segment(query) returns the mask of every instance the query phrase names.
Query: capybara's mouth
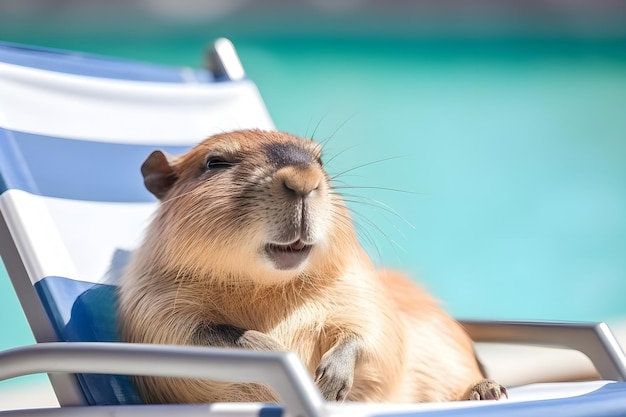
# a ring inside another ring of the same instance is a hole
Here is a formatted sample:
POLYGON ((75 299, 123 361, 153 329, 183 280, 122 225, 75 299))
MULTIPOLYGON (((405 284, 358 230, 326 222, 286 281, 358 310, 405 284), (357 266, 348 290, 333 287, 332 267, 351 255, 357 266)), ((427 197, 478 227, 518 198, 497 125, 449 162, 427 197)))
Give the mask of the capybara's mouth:
POLYGON ((312 245, 307 245, 299 239, 291 244, 286 244, 284 245, 271 243, 266 245, 265 252, 276 268, 280 270, 289 270, 297 268, 308 256, 312 248, 312 245))

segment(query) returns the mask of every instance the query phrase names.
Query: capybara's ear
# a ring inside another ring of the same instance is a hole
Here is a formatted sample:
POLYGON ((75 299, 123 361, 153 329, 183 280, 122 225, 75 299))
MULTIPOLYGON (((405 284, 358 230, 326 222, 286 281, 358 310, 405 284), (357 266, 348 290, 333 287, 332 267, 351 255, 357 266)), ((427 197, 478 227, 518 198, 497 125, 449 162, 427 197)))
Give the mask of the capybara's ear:
POLYGON ((176 182, 177 176, 173 166, 173 162, 174 158, 160 150, 154 150, 148 157, 141 166, 141 170, 146 188, 161 201, 175 182, 176 182))

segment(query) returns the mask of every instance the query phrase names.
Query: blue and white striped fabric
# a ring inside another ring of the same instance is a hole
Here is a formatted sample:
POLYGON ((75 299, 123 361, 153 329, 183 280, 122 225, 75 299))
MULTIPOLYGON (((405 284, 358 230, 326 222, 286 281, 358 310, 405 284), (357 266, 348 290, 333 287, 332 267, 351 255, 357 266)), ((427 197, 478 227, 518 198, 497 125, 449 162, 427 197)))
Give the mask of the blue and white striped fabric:
MULTIPOLYGON (((210 72, 196 69, 167 67, 10 44, 0 43, 0 210, 29 277, 52 323, 52 327, 59 341, 116 341, 113 282, 128 254, 137 244, 156 204, 152 195, 145 190, 139 168, 151 151, 158 148, 177 155, 213 133, 243 128, 273 129, 273 125, 255 85, 250 81, 216 80, 210 72)), ((137 401, 134 392, 120 389, 121 378, 79 376, 79 382, 89 404, 117 404, 137 401), (102 378, 109 380, 102 389, 102 378)))
MULTIPOLYGON (((2 175, 3 214, 17 216, 15 224, 22 224, 29 243, 36 246, 20 252, 37 254, 29 266, 33 283, 48 276, 59 276, 101 283, 110 264, 113 249, 134 247, 154 204, 153 198, 143 187, 139 167, 147 155, 157 147, 176 154, 216 132, 252 127, 270 129, 274 127, 252 81, 225 82, 188 82, 185 77, 174 76, 186 71, 180 69, 147 67, 155 78, 136 81, 136 73, 141 72, 143 65, 55 52, 47 70, 38 52, 0 43, 0 163, 2 175), (99 74, 115 73, 116 79, 74 74, 96 62, 99 74), (4 203, 10 195, 13 204, 4 203), (32 68, 27 57, 34 60, 32 68), (121 79, 125 73, 130 79, 121 79)), ((211 79, 207 71, 204 79, 211 79)))

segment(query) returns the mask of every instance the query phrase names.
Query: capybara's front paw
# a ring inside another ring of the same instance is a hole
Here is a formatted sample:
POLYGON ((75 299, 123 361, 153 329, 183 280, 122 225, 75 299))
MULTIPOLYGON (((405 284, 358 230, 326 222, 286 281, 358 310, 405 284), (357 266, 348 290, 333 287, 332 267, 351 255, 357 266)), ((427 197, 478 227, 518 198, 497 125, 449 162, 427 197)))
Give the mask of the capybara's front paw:
POLYGON ((362 345, 360 338, 356 336, 350 336, 342 339, 323 355, 315 374, 315 380, 322 394, 327 401, 344 401, 353 385, 356 362, 362 345))
POLYGON ((337 358, 332 351, 324 355, 316 371, 315 380, 322 394, 327 401, 344 401, 353 384, 354 372, 354 364, 347 364, 337 358))
POLYGON ((277 340, 264 333, 253 330, 246 330, 237 341, 237 346, 246 349, 264 351, 286 351, 287 349, 277 340))
POLYGON ((508 398, 508 392, 506 388, 495 381, 490 379, 483 379, 470 386, 470 387, 466 393, 464 400, 498 400, 504 397, 508 398))

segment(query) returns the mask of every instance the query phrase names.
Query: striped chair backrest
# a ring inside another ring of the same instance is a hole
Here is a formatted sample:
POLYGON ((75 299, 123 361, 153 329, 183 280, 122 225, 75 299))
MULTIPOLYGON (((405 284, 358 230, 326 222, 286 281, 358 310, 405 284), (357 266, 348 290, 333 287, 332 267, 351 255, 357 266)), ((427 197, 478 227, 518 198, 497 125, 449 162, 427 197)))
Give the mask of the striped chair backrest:
MULTIPOLYGON (((136 247, 156 205, 156 200, 144 187, 139 168, 151 151, 157 147, 173 154, 182 152, 213 133, 243 128, 274 129, 255 84, 243 77, 237 80, 205 70, 169 67, 0 43, 0 246, 2 257, 37 341, 116 341, 115 304, 115 282, 131 251, 136 247)), ((72 377, 50 376, 61 405, 136 403, 136 395, 125 377, 90 375, 72 377)))

